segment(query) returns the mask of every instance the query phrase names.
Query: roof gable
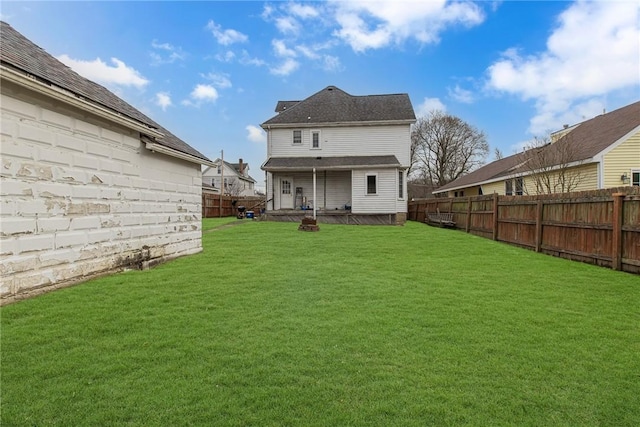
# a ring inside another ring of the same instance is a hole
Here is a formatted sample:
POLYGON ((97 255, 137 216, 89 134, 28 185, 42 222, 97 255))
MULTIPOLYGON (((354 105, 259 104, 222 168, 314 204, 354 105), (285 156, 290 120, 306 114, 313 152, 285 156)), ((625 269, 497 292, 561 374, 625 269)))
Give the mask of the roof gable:
POLYGON ((415 114, 408 95, 404 94, 371 95, 363 96, 353 96, 334 86, 329 86, 301 101, 279 101, 275 109, 280 113, 265 122, 261 126, 266 127, 270 125, 288 125, 334 123, 382 122, 396 121, 406 123, 411 123, 415 121, 415 114))
MULTIPOLYGON (((553 166, 559 162, 553 163, 553 159, 561 159, 562 163, 588 162, 611 146, 640 125, 640 101, 634 103, 608 113, 600 115, 574 126, 573 130, 567 132, 555 142, 542 147, 537 147, 532 150, 546 150, 540 158, 552 160, 548 166, 553 166), (569 149, 565 148, 568 143, 572 145, 569 149), (570 152, 570 159, 566 154, 570 152)), ((516 174, 526 174, 530 172, 530 168, 522 164, 528 157, 522 152, 490 163, 437 189, 435 193, 471 186, 516 174)))
POLYGON ((104 87, 81 76, 25 37, 7 23, 0 21, 0 60, 2 65, 35 78, 42 83, 63 89, 80 98, 107 109, 117 114, 128 117, 152 129, 156 129, 164 134, 164 138, 155 141, 159 144, 177 151, 208 161, 209 159, 151 119, 104 87))

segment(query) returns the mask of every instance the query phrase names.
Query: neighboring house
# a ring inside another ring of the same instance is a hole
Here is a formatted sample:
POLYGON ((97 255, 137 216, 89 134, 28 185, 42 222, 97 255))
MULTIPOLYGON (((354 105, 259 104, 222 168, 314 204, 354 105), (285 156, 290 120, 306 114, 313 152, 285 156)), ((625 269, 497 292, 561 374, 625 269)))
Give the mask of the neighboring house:
POLYGON ((220 159, 216 159, 211 166, 206 167, 202 173, 202 178, 203 188, 219 194, 221 188, 224 188, 224 194, 236 196, 254 196, 256 180, 249 175, 249 163, 244 163, 241 157, 238 163, 229 163, 220 159))
MULTIPOLYGON (((561 176, 565 182, 572 179, 570 191, 583 191, 633 185, 640 186, 640 101, 559 131, 551 135, 551 143, 535 150, 506 157, 488 164, 454 181, 437 189, 433 193, 440 196, 456 197, 495 193, 505 195, 537 194, 541 192, 535 185, 541 175, 547 174, 551 182, 557 184, 561 176), (541 167, 530 167, 537 161, 541 167)), ((562 192, 562 185, 557 185, 554 192, 562 192)))
POLYGON ((103 87, 79 75, 27 39, 8 24, 0 22, 1 134, 0 209, 0 292, 3 302, 78 282, 94 276, 129 268, 144 268, 169 259, 201 251, 201 164, 212 164, 209 159, 103 87))
MULTIPOLYGON (((410 165, 410 139, 411 126, 415 121, 415 115, 408 94, 353 96, 334 86, 329 86, 301 101, 279 101, 275 109, 278 114, 260 125, 267 133, 267 159, 261 167, 267 172, 267 215, 293 210, 310 209, 316 214, 343 213, 365 223, 369 220, 374 223, 379 219, 394 223, 402 223, 406 220, 407 202, 406 173, 410 165)), ((324 216, 323 221, 340 221, 340 219, 324 216)))

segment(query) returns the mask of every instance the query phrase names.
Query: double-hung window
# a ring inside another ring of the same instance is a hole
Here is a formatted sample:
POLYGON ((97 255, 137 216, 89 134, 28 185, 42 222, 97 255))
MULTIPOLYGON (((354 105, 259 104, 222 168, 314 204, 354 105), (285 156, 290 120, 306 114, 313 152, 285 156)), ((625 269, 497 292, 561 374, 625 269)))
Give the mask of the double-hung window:
POLYGON ((377 174, 367 174, 366 177, 366 195, 376 195, 377 193, 377 174))
POLYGON ((519 177, 515 179, 515 194, 518 195, 523 195, 523 178, 521 177, 519 177))
POLYGON ((296 145, 301 145, 302 143, 302 131, 300 130, 293 130, 293 144, 296 145))
POLYGON ((320 131, 318 130, 314 130, 312 131, 311 132, 311 148, 314 149, 320 149, 320 131))
POLYGON ((513 195, 513 181, 510 179, 509 179, 505 181, 505 195, 509 196, 513 195))

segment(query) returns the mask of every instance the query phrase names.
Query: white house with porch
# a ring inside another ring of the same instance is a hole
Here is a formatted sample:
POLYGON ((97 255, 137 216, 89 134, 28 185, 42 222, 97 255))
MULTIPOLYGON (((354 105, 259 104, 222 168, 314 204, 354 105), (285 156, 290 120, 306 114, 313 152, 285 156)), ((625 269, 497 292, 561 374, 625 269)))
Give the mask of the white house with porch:
POLYGON ((411 126, 416 119, 408 94, 353 96, 334 86, 329 86, 301 101, 278 101, 276 108, 277 115, 260 125, 267 133, 267 160, 261 165, 267 176, 267 197, 266 218, 274 220, 298 220, 300 216, 313 215, 323 222, 366 224, 402 224, 406 220, 407 204, 406 174, 410 164, 411 126))

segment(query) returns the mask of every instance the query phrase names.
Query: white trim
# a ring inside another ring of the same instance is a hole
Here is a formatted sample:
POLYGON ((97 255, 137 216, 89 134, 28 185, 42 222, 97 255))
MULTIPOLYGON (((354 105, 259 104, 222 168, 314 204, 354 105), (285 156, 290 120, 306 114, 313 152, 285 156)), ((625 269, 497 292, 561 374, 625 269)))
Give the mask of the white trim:
POLYGON ((153 152, 158 152, 166 155, 184 160, 189 162, 198 164, 203 165, 214 166, 214 163, 189 154, 178 151, 156 143, 147 142, 145 147, 153 152))
POLYGON ((165 135, 158 130, 150 126, 124 115, 86 100, 80 98, 75 94, 62 88, 47 85, 39 81, 24 75, 4 66, 0 66, 0 78, 40 93, 72 106, 94 114, 100 117, 119 124, 125 127, 156 138, 163 138, 165 135))
POLYGON ((625 142, 636 133, 640 132, 640 124, 632 130, 608 146, 600 152, 593 156, 593 159, 597 161, 602 161, 603 157, 611 151, 616 148, 620 145, 625 142))
POLYGON ((260 125, 264 130, 282 128, 298 129, 303 128, 316 128, 320 125, 323 127, 350 127, 367 126, 390 125, 402 125, 413 124, 417 121, 414 119, 408 119, 406 120, 394 120, 372 121, 337 122, 317 123, 295 123, 273 124, 262 124, 260 125))
POLYGON ((367 172, 369 173, 365 173, 365 183, 364 188, 365 190, 364 195, 367 196, 377 196, 378 194, 379 185, 378 178, 378 173, 376 172, 367 172), (369 193, 368 184, 368 178, 371 176, 375 177, 375 193, 369 193))
POLYGON ((319 129, 313 129, 311 130, 310 131, 310 149, 313 150, 320 150, 322 149, 321 136, 321 130, 319 129), (313 146, 313 140, 314 134, 318 134, 318 146, 316 147, 313 146))

